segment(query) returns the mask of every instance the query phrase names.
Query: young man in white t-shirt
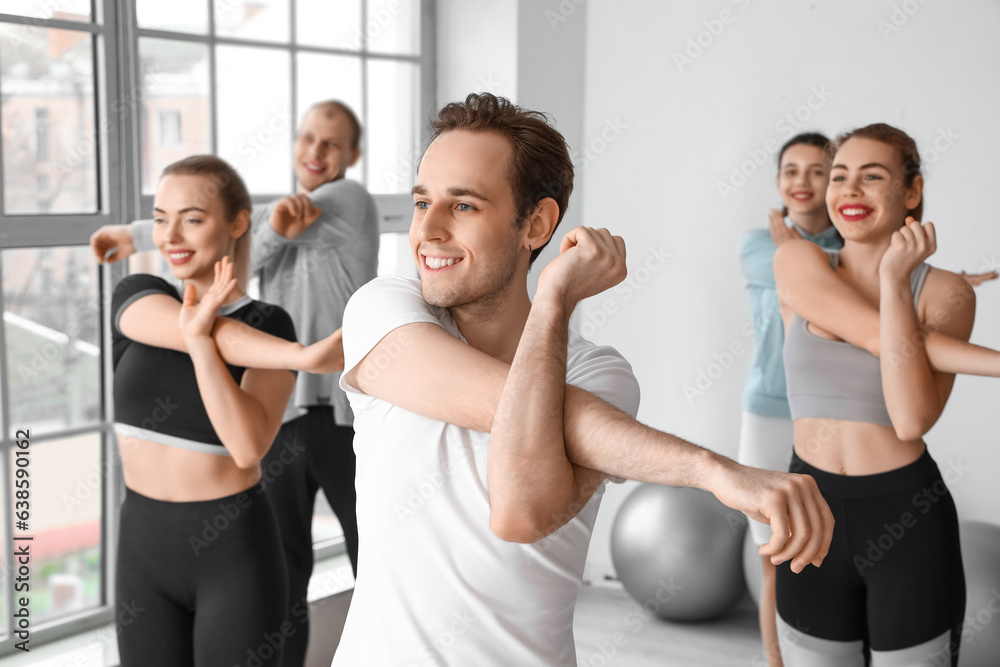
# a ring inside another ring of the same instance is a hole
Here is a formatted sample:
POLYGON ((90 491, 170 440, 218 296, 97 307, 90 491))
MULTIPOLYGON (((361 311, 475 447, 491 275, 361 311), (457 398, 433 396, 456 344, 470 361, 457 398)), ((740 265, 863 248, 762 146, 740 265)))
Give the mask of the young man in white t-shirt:
POLYGON ((764 549, 779 562, 793 557, 794 570, 823 561, 832 531, 832 519, 811 478, 751 469, 634 421, 640 392, 629 365, 613 348, 595 346, 567 327, 575 304, 625 278, 625 242, 602 229, 576 228, 564 237, 559 256, 542 271, 533 303, 527 295, 527 271, 562 219, 572 186, 572 166, 563 137, 540 116, 485 93, 444 107, 434 124, 435 138, 422 159, 413 193, 415 210, 409 238, 422 280, 383 276, 365 285, 350 300, 344 316, 345 370, 341 380, 355 414, 360 567, 352 604, 334 665, 546 665, 577 665, 571 624, 588 546, 607 475, 708 489, 726 504, 772 524, 776 537, 764 549))

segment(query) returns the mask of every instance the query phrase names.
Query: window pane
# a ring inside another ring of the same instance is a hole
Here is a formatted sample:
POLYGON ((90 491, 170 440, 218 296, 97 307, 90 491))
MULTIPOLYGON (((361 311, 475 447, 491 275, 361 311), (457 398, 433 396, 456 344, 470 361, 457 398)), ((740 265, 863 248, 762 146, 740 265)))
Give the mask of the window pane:
POLYGON ((416 0, 367 0, 367 17, 364 31, 367 38, 367 51, 396 54, 417 55, 420 51, 419 37, 420 33, 420 2, 416 0))
POLYGON ((23 25, 0 24, 0 92, 2 96, 2 119, 5 211, 9 213, 92 212, 96 210, 96 158, 99 140, 95 125, 93 48, 91 35, 83 32, 32 27, 32 32, 22 32, 23 25))
POLYGON ((292 192, 291 146, 294 121, 290 108, 290 55, 285 51, 228 46, 219 46, 216 51, 218 91, 218 154, 238 170, 252 193, 292 192))
POLYGON ((144 74, 142 114, 140 127, 142 188, 145 194, 154 192, 157 181, 164 168, 171 163, 189 155, 211 152, 211 136, 209 104, 209 53, 207 45, 169 40, 141 38, 139 42, 141 70, 144 74))
MULTIPOLYGON (((102 585, 101 569, 101 501, 106 469, 102 464, 99 433, 92 433, 81 436, 38 443, 31 441, 28 450, 30 491, 28 529, 22 534, 33 536, 31 544, 31 620, 35 625, 100 605, 102 585)), ((7 465, 16 466, 17 452, 24 451, 14 447, 7 465)), ((17 501, 17 489, 12 487, 13 501, 17 501)), ((33 439, 36 431, 32 428, 29 432, 33 439)), ((23 533, 15 529, 15 537, 23 533)))
MULTIPOLYGON (((340 100, 352 109, 360 122, 364 123, 364 114, 361 75, 361 61, 360 57, 301 53, 298 56, 298 77, 297 106, 301 120, 310 105, 317 102, 332 99, 340 100)), ((348 169, 346 177, 356 180, 362 180, 364 157, 362 153, 362 158, 352 167, 348 169)))
POLYGON ((99 333, 100 329, 96 266, 88 247, 55 247, 49 248, 14 249, 3 251, 4 326, 7 348, 10 412, 9 434, 18 428, 30 427, 35 435, 78 425, 98 422, 101 417, 101 397, 99 333))
POLYGON ((419 67, 411 63, 374 60, 368 60, 368 126, 366 130, 368 138, 369 182, 369 191, 373 193, 392 193, 409 192, 414 182, 416 162, 419 156, 419 124, 424 116, 416 110, 416 101, 419 88, 419 67))
MULTIPOLYGON (((355 50, 360 51, 362 47, 361 24, 361 0, 339 0, 335 3, 328 0, 299 0, 296 4, 296 24, 297 30, 296 39, 299 44, 355 50)), ((300 86, 304 82, 300 78, 300 86)))
POLYGON ((289 42, 290 11, 288 0, 227 0, 223 2, 215 2, 215 27, 217 35, 247 39, 278 42, 289 42))
POLYGON ((208 33, 208 0, 171 0, 167 2, 160 0, 136 0, 136 7, 137 21, 140 28, 176 31, 203 34, 208 33))
MULTIPOLYGON (((59 2, 39 2, 39 0, 4 0, 0 5, 0 12, 10 14, 34 18, 67 20, 88 22, 92 21, 91 0, 59 0, 59 2)), ((34 28, 25 26, 29 31, 34 28)))

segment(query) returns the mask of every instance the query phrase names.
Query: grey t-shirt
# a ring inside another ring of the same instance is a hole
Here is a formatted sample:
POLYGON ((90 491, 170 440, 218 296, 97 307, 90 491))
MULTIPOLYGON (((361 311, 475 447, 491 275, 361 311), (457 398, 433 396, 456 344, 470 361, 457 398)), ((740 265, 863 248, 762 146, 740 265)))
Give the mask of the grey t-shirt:
MULTIPOLYGON (((274 231, 269 223, 273 203, 255 208, 251 214, 252 242, 252 269, 260 278, 260 299, 281 306, 292 318, 300 342, 308 346, 341 328, 344 308, 356 290, 376 277, 379 243, 379 230, 374 200, 362 185, 354 181, 342 179, 320 186, 308 194, 311 201, 323 209, 319 218, 296 239, 287 239, 274 231)), ((308 406, 333 405, 337 425, 353 425, 353 414, 346 396, 339 386, 340 373, 321 375, 299 372, 294 394, 285 415, 284 422, 303 414, 308 406)), ((131 223, 133 239, 137 251, 156 250, 152 238, 153 221, 145 220, 131 223)))

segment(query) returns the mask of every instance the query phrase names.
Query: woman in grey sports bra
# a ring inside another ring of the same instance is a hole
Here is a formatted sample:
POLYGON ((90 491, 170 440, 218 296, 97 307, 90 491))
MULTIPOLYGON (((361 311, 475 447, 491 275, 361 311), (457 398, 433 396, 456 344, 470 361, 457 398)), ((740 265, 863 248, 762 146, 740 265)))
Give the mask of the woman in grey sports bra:
POLYGON ((776 252, 774 268, 786 326, 785 361, 789 404, 795 428, 792 471, 813 475, 837 520, 829 554, 823 565, 792 576, 787 564, 777 570, 778 626, 785 666, 864 665, 867 653, 873 665, 955 665, 965 602, 964 585, 955 506, 922 438, 942 414, 957 372, 1000 376, 1000 352, 968 343, 976 308, 971 286, 960 276, 923 263, 937 247, 932 223, 921 224, 923 184, 914 140, 896 128, 877 123, 839 137, 826 199, 831 219, 845 240, 844 249, 832 255, 805 241, 788 241, 776 252), (873 559, 870 544, 893 544, 873 559), (929 489, 935 502, 917 503, 929 489))

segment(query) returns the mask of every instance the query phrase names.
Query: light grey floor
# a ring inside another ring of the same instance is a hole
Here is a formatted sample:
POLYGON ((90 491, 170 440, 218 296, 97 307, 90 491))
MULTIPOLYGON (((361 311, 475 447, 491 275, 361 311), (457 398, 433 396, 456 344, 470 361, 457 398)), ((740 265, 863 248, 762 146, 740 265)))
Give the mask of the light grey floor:
POLYGON ((578 599, 574 626, 579 667, 706 667, 723 666, 766 667, 759 631, 757 613, 748 595, 732 611, 714 622, 694 624, 669 623, 639 610, 639 606, 622 590, 584 586, 578 599))

